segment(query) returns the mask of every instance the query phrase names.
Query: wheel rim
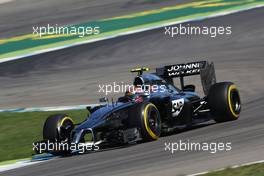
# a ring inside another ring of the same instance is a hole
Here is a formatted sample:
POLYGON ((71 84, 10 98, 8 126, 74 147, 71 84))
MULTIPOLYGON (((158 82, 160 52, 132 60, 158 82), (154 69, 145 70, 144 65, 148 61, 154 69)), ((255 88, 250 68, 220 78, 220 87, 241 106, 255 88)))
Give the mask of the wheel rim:
POLYGON ((239 94, 237 90, 235 89, 234 89, 230 92, 231 96, 231 99, 230 97, 232 108, 235 114, 239 114, 241 110, 241 104, 239 94))
POLYGON ((159 125, 160 127, 160 120, 159 115, 156 108, 153 106, 149 106, 147 113, 147 119, 148 125, 151 130, 155 135, 159 136, 160 132, 159 125))
POLYGON ((70 133, 73 128, 73 123, 71 119, 66 117, 66 119, 63 119, 60 124, 59 129, 59 133, 60 139, 61 141, 65 141, 68 140, 69 136, 70 138, 70 133))

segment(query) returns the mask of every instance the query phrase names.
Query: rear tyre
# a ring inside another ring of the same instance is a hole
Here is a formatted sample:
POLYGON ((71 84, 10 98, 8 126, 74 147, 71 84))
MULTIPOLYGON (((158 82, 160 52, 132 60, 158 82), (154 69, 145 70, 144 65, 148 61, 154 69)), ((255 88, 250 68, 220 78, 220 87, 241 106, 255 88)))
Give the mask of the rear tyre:
POLYGON ((236 87, 233 82, 221 82, 213 85, 211 87, 209 91, 208 97, 208 101, 210 108, 211 113, 213 116, 215 121, 218 122, 224 122, 228 121, 237 120, 239 117, 241 109, 241 102, 238 89, 236 87))
POLYGON ((130 113, 130 117, 132 121, 135 125, 137 127, 140 129, 141 136, 144 142, 145 141, 151 141, 156 140, 160 137, 161 131, 161 120, 159 111, 155 105, 149 102, 145 102, 138 104, 135 108, 134 107, 130 113))
MULTIPOLYGON (((66 143, 70 143, 70 136, 71 132, 74 127, 74 124, 72 119, 68 116, 64 114, 55 114, 57 115, 52 115, 47 118, 44 125, 43 130, 43 139, 52 143, 59 143, 63 142, 66 143)), ((53 154, 58 155, 64 154, 68 152, 67 150, 63 151, 54 150, 52 151, 48 151, 48 152, 53 154)))

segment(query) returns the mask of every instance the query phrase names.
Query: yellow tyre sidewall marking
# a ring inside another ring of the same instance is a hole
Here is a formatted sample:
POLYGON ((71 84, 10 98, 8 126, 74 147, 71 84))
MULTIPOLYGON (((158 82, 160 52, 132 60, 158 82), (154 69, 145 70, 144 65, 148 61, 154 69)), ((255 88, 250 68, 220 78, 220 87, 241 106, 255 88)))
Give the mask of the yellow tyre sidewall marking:
POLYGON ((68 120, 70 120, 73 124, 73 121, 70 117, 66 116, 61 120, 60 125, 61 127, 65 121, 68 120))
POLYGON ((144 122, 145 128, 150 136, 151 136, 152 139, 157 140, 158 138, 158 137, 150 128, 148 122, 147 114, 148 110, 148 108, 152 106, 153 107, 157 110, 156 106, 153 104, 152 103, 148 104, 145 108, 144 113, 144 122))
POLYGON ((236 114, 234 110, 233 109, 231 102, 231 92, 232 90, 236 90, 236 86, 235 85, 231 85, 228 90, 228 102, 229 108, 232 114, 235 118, 238 118, 239 114, 236 114))

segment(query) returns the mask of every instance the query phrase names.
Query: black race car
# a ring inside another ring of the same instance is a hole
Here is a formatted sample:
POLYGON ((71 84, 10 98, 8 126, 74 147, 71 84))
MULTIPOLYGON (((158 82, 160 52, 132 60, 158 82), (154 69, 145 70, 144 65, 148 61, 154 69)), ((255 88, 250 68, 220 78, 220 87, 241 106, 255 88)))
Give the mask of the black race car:
MULTIPOLYGON (((148 141, 157 140, 161 135, 174 130, 190 127, 213 119, 217 122, 224 122, 238 119, 241 111, 241 103, 238 88, 231 82, 220 82, 216 83, 214 64, 206 61, 200 61, 191 63, 171 65, 156 69, 156 73, 142 73, 149 70, 144 67, 131 70, 138 73, 134 80, 134 90, 130 91, 126 92, 125 96, 121 97, 115 102, 108 102, 106 98, 100 99, 101 104, 93 107, 87 107, 89 114, 86 120, 79 124, 74 124, 73 120, 67 115, 63 114, 59 114, 48 117, 44 125, 43 132, 43 142, 48 142, 68 144, 84 144, 82 145, 92 144, 90 150, 101 147, 117 146, 126 144, 135 143, 139 141, 148 141), (184 85, 184 77, 200 74, 202 84, 205 96, 201 98, 195 91, 195 85, 184 85), (178 77, 180 80, 180 88, 176 87, 172 79, 178 77), (134 91, 140 87, 141 91, 134 91)), ((66 150, 56 149, 47 152, 55 154, 78 152, 78 148, 72 149, 67 148, 66 150)))

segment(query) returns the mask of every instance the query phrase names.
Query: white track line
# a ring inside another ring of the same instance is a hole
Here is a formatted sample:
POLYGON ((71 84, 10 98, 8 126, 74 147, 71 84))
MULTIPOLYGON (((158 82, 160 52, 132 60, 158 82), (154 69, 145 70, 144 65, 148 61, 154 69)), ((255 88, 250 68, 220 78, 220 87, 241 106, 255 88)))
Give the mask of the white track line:
POLYGON ((0 109, 0 113, 3 112, 21 112, 19 113, 26 112, 39 112, 56 111, 73 110, 87 109, 86 108, 87 106, 91 106, 92 107, 100 105, 98 104, 91 104, 87 105, 82 105, 66 106, 49 107, 38 107, 26 108, 22 108, 6 109, 0 109))
POLYGON ((44 161, 33 161, 35 162, 27 161, 21 161, 13 164, 9 164, 1 166, 0 167, 0 173, 6 171, 19 168, 35 164, 43 162, 47 161, 46 160, 44 161))
POLYGON ((14 0, 0 0, 0 4, 4 4, 12 1, 14 0))
MULTIPOLYGON (((260 5, 258 6, 252 7, 241 10, 234 10, 232 11, 219 13, 205 17, 195 18, 176 22, 168 23, 162 25, 158 25, 153 27, 145 28, 137 30, 126 32, 120 34, 109 36, 104 38, 100 38, 87 41, 78 42, 74 44, 58 47, 50 49, 41 50, 30 54, 14 57, 2 59, 1 58, 0 63, 19 59, 48 52, 59 50, 67 48, 84 44, 86 44, 109 39, 127 35, 133 34, 150 30, 156 29, 167 26, 174 25, 186 22, 205 19, 222 16, 235 13, 257 8, 263 7, 264 5, 260 5)), ((31 108, 24 108, 20 109, 20 112, 24 112, 43 111, 48 111, 65 110, 69 110, 73 108, 74 109, 86 106, 88 105, 79 105, 77 106, 67 106, 53 107, 31 108)), ((4 166, 0 166, 0 172, 27 166, 34 164, 36 164, 45 161, 37 161, 33 162, 27 161, 22 162, 24 161, 13 164, 5 165, 4 166)), ((251 162, 240 165, 235 165, 230 168, 235 168, 254 164, 263 163, 264 161, 264 160, 259 161, 251 162)), ((0 112, 15 112, 13 111, 19 112, 19 109, 6 109, 4 110, 0 110, 0 112)), ((204 171, 206 172, 202 172, 194 174, 188 175, 189 176, 196 176, 204 174, 209 173, 209 171, 204 171)), ((221 168, 223 169, 215 170, 218 171, 223 170, 226 168, 221 168)))
MULTIPOLYGON (((264 160, 262 160, 258 161, 250 162, 238 165, 231 166, 230 168, 236 168, 240 167, 247 166, 251 165, 256 164, 264 163, 264 160)), ((188 176, 198 176, 213 172, 222 171, 226 169, 227 168, 220 168, 222 169, 218 169, 213 171, 206 171, 198 173, 187 175, 188 176)))
POLYGON ((143 28, 121 33, 112 35, 105 37, 95 39, 84 41, 77 42, 75 43, 62 46, 53 48, 45 49, 33 52, 25 55, 21 55, 19 56, 6 58, 0 59, 0 63, 2 63, 15 60, 32 56, 49 52, 54 51, 65 49, 71 47, 77 46, 85 44, 92 43, 109 39, 118 38, 116 37, 124 36, 128 35, 156 29, 161 28, 167 26, 169 26, 187 22, 200 20, 217 17, 227 15, 236 13, 253 9, 263 7, 264 5, 264 4, 262 5, 260 5, 252 7, 248 7, 241 10, 233 10, 224 12, 220 12, 215 14, 203 17, 197 17, 184 20, 180 21, 171 22, 157 25, 150 27, 143 28))

